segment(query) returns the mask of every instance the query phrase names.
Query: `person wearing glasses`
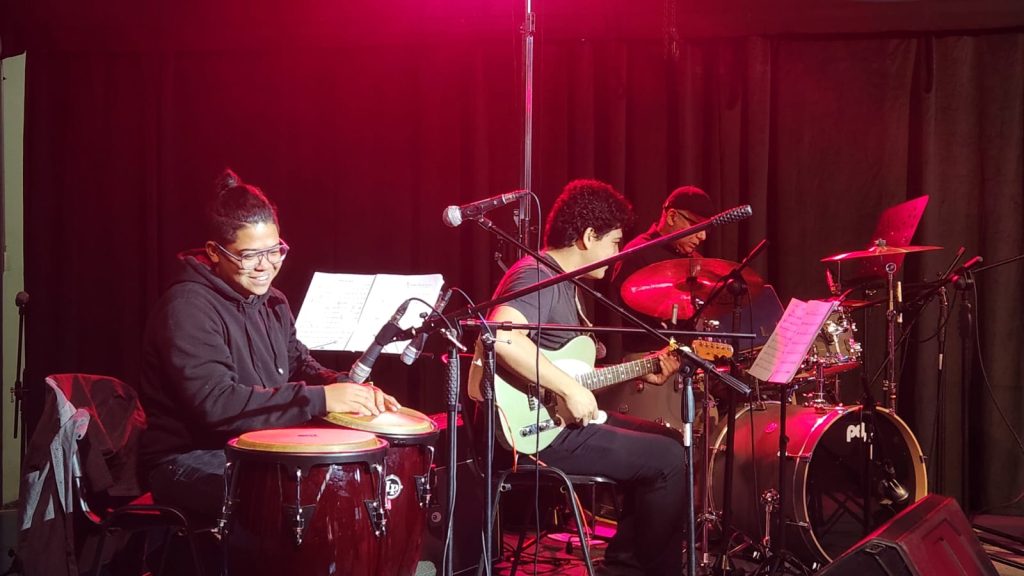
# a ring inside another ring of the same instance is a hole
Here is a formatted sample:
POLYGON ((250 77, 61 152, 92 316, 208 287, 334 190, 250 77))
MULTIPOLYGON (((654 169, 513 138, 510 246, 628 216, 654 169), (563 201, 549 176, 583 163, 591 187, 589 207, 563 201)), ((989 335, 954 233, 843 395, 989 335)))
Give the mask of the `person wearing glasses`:
MULTIPOLYGON (((681 230, 701 222, 715 214, 714 204, 706 192, 695 186, 684 186, 674 190, 664 201, 660 218, 648 230, 630 241, 622 250, 627 250, 655 239, 681 230)), ((706 233, 702 231, 641 252, 617 263, 612 273, 610 285, 611 297, 622 304, 620 292, 622 285, 632 274, 649 265, 674 258, 701 258, 697 249, 706 239, 706 233)), ((625 334, 621 339, 622 358, 627 361, 636 359, 663 345, 661 341, 645 333, 625 334)), ((631 309, 633 313, 646 323, 656 328, 667 328, 662 319, 650 317, 631 309)))
POLYGON ((368 415, 399 408, 397 401, 374 386, 346 382, 348 375, 322 367, 297 338, 293 315, 285 295, 271 286, 290 250, 281 236, 276 208, 259 188, 242 182, 230 169, 218 181, 217 193, 207 212, 208 239, 202 248, 180 253, 180 271, 149 317, 144 337, 140 398, 149 423, 141 440, 140 463, 155 501, 183 508, 199 525, 215 521, 224 503, 225 441, 249 431, 298 425, 335 411, 368 415))

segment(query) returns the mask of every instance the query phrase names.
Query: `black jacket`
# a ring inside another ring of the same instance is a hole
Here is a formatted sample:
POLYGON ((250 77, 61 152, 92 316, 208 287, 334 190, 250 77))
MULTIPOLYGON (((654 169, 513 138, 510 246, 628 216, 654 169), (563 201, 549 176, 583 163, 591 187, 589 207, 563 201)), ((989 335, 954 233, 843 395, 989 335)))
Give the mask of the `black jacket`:
POLYGON ((326 414, 325 394, 322 385, 337 381, 341 375, 320 365, 296 337, 294 319, 284 294, 273 288, 263 296, 242 297, 212 272, 208 260, 200 250, 179 255, 184 269, 158 302, 149 319, 145 333, 141 399, 149 425, 143 437, 140 459, 146 471, 166 457, 200 449, 221 449, 228 440, 250 430, 292 426, 326 414))

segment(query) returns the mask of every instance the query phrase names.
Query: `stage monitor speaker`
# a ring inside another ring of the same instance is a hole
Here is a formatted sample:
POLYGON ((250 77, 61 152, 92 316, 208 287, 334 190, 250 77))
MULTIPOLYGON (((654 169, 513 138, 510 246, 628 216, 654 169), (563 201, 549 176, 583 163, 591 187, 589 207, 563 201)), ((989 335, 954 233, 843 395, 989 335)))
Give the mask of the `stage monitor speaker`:
POLYGON ((966 517, 953 499, 937 495, 929 495, 908 508, 849 549, 818 573, 821 576, 913 576, 977 575, 994 576, 998 573, 987 556, 966 517))

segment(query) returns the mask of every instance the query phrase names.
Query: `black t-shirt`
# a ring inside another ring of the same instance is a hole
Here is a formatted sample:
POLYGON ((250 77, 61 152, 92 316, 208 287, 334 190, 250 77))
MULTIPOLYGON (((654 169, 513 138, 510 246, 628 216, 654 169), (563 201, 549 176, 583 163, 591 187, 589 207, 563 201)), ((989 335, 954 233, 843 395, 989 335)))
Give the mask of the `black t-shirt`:
MULTIPOLYGON (((581 325, 576 299, 576 286, 570 282, 566 281, 505 303, 523 314, 528 323, 571 325, 581 325)), ((551 277, 557 274, 539 263, 531 256, 526 256, 512 265, 499 284, 494 294, 495 298, 510 293, 551 277)), ((557 349, 581 333, 574 331, 564 331, 542 330, 538 336, 537 331, 529 330, 529 337, 541 348, 551 350, 557 349)), ((546 255, 546 260, 554 265, 557 270, 562 271, 555 261, 546 255)))

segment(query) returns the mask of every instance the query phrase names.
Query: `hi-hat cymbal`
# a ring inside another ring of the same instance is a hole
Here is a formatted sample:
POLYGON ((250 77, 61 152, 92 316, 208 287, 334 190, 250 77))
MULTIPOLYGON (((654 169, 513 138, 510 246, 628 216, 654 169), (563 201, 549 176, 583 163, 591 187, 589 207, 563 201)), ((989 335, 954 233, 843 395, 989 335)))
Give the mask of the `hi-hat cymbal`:
MULTIPOLYGON (((722 278, 730 273, 738 264, 724 260, 708 258, 679 258, 655 263, 638 270, 626 279, 621 288, 621 295, 624 302, 632 308, 646 315, 662 319, 671 319, 674 306, 678 306, 677 318, 687 318, 692 316, 696 308, 695 300, 705 301, 722 278)), ((745 268, 740 274, 752 297, 763 287, 764 281, 758 274, 749 268, 745 268)), ((716 299, 714 306, 731 306, 731 299, 725 293, 716 299)))
POLYGON ((827 262, 838 261, 876 256, 895 256, 909 253, 936 250, 943 248, 939 246, 905 246, 899 247, 889 246, 883 241, 879 240, 876 244, 866 250, 862 250, 837 254, 823 258, 820 262, 827 262))

